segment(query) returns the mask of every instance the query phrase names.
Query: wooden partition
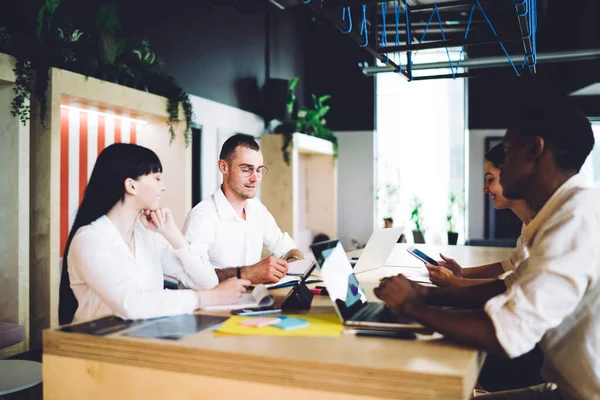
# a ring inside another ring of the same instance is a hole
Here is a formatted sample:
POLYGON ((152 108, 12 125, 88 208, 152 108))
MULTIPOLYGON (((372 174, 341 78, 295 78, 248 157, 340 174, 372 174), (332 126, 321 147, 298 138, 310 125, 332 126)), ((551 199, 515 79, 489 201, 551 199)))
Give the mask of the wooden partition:
POLYGON ((285 163, 282 150, 284 136, 280 134, 266 134, 261 137, 261 146, 266 165, 270 170, 262 183, 261 200, 274 217, 281 229, 291 235, 299 249, 306 252, 314 236, 319 233, 324 233, 333 238, 337 236, 337 171, 332 142, 303 134, 296 133, 288 150, 290 154, 290 165, 285 163))
POLYGON ((178 139, 170 146, 165 98, 112 83, 53 68, 48 94, 47 117, 43 125, 40 120, 40 111, 38 102, 32 103, 31 148, 31 252, 31 347, 40 347, 42 338, 41 330, 58 325, 58 297, 61 267, 61 258, 66 238, 93 167, 94 159, 103 148, 115 142, 130 142, 146 146, 157 152, 163 164, 167 190, 161 203, 173 210, 176 221, 181 225, 191 206, 191 149, 185 148, 182 133, 183 127, 179 126, 178 139))
POLYGON ((29 124, 22 124, 17 116, 11 115, 11 102, 14 96, 15 80, 14 69, 14 58, 0 53, 0 202, 1 206, 0 215, 0 321, 21 324, 25 329, 25 341, 7 348, 0 350, 0 358, 10 356, 28 349, 29 327, 29 136, 29 124))

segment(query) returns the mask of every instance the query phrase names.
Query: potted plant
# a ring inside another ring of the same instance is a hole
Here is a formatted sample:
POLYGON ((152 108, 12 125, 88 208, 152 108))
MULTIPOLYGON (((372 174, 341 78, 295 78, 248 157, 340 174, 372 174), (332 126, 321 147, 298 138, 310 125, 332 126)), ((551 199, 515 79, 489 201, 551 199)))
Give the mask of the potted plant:
POLYGON ((455 193, 451 192, 449 196, 449 204, 448 213, 446 219, 447 219, 448 227, 447 236, 449 245, 456 245, 458 240, 458 232, 455 231, 454 221, 455 213, 456 209, 461 210, 460 204, 457 197, 455 193))
POLYGON ((423 204, 422 200, 416 196, 412 199, 412 208, 410 220, 414 223, 415 229, 412 231, 414 243, 425 243, 425 239, 424 236, 425 232, 424 225, 424 221, 422 216, 421 211, 423 204))
MULTIPOLYGON (((296 98, 295 89, 299 82, 299 78, 295 77, 288 83, 288 96, 286 104, 287 114, 285 120, 274 129, 266 129, 271 133, 284 134, 284 142, 282 148, 283 156, 286 164, 289 164, 289 152, 288 148, 292 143, 292 137, 295 132, 302 133, 324 139, 333 143, 334 157, 337 157, 338 145, 337 138, 330 129, 326 127, 325 115, 330 111, 330 106, 324 103, 332 97, 329 95, 325 95, 318 97, 312 94, 313 108, 303 107, 295 114, 296 104, 296 98)), ((269 120, 268 127, 273 122, 269 120)))

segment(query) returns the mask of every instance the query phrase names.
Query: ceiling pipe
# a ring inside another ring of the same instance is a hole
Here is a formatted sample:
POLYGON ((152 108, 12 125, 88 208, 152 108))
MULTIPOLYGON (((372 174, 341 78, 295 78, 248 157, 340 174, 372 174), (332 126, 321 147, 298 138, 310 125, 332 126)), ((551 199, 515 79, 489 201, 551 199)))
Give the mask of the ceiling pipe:
MULTIPOLYGON (((574 50, 561 52, 539 53, 537 56, 537 63, 559 63, 600 59, 600 49, 587 49, 585 50, 574 50)), ((475 59, 468 59, 461 61, 461 67, 473 69, 503 67, 508 66, 508 62, 505 56, 497 56, 475 59)), ((448 61, 441 62, 418 64, 413 64, 413 70, 425 70, 449 68, 448 61)), ((386 66, 369 66, 362 69, 363 73, 368 76, 373 76, 379 73, 394 72, 393 68, 386 66)), ((524 54, 510 56, 514 60, 523 60, 524 54)))

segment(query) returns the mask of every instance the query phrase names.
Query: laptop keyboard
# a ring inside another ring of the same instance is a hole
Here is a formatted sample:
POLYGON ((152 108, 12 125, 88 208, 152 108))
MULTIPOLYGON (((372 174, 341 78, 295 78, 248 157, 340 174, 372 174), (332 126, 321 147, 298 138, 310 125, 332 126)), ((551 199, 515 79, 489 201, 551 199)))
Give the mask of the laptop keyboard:
POLYGON ((351 320, 356 321, 379 322, 385 322, 392 323, 396 322, 396 317, 392 313, 390 309, 383 303, 367 303, 366 305, 356 312, 356 314, 352 316, 351 320))
POLYGON ((376 302, 378 303, 368 303, 354 314, 350 320, 354 321, 375 322, 397 324, 415 324, 416 322, 402 316, 394 315, 389 308, 383 303, 376 302))

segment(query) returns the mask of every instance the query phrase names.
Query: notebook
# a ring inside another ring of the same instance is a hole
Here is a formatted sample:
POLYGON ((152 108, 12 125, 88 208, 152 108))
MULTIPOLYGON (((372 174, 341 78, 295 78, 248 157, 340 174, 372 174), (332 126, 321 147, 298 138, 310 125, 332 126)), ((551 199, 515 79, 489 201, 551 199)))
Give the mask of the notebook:
POLYGON ((269 292, 267 287, 263 284, 257 284, 251 293, 243 294, 237 303, 204 307, 203 309, 207 311, 212 311, 229 310, 245 308, 268 307, 274 305, 274 297, 269 292))

